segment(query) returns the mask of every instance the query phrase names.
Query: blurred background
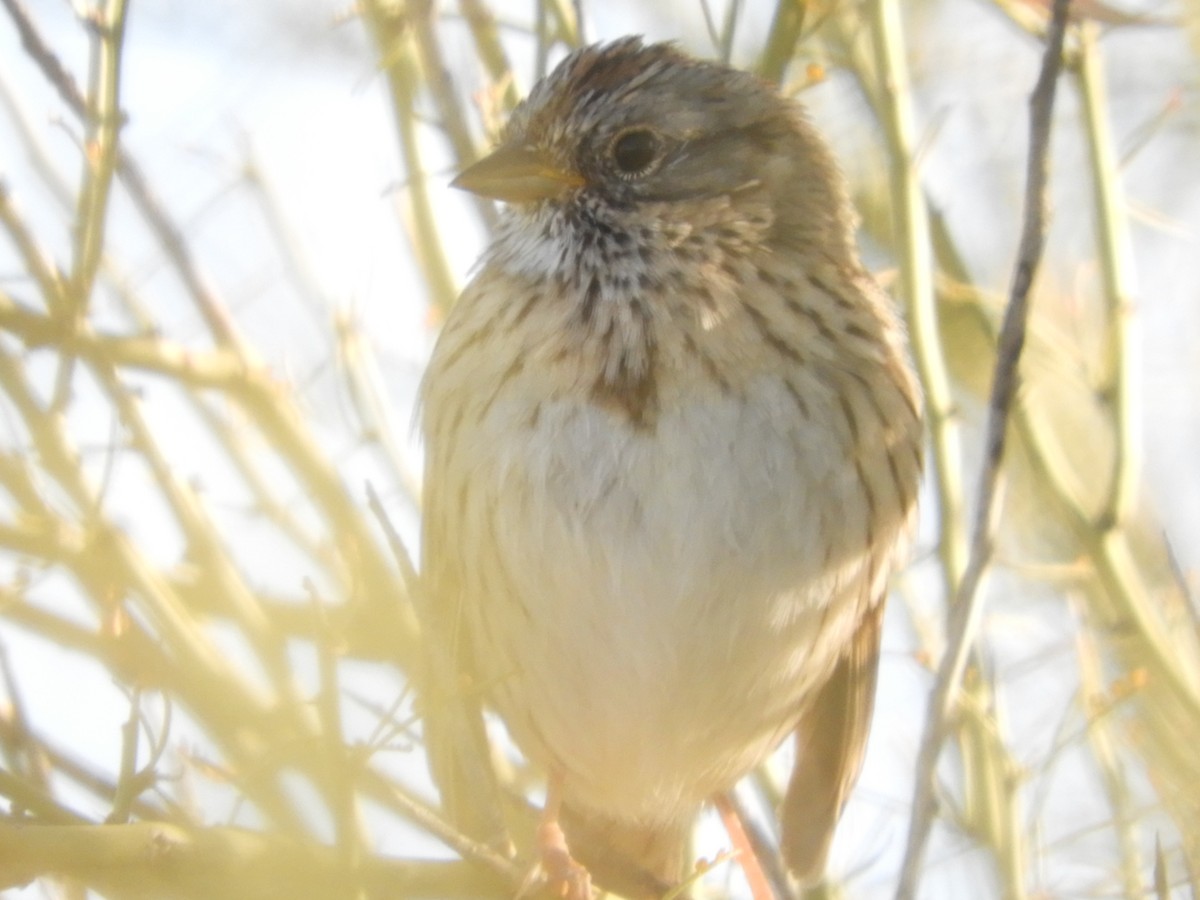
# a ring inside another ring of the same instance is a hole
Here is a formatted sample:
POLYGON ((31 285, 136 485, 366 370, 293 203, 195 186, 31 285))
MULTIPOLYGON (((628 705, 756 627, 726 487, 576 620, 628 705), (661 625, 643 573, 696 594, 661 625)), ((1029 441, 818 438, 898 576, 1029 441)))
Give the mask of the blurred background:
MULTIPOLYGON (((870 756, 834 847, 829 895, 892 897, 905 856, 917 757, 952 597, 965 567, 996 343, 1024 213, 1029 106, 1050 10, 1041 0, 679 0, 672 2, 212 0, 0 0, 0 882, 11 897, 283 897, 512 896, 524 867, 466 843, 441 819, 422 755, 419 701, 412 695, 421 637, 409 596, 419 544, 421 451, 412 424, 415 392, 439 323, 485 243, 497 210, 447 188, 453 173, 485 149, 517 99, 574 45, 638 32, 760 72, 797 97, 832 143, 854 188, 866 260, 908 315, 930 410, 930 451, 917 553, 894 583, 870 756)), ((1200 329, 1200 7, 1192 0, 1074 2, 1053 127, 1049 242, 1038 278, 1011 439, 995 557, 984 585, 985 609, 930 795, 937 814, 915 894, 921 897, 1196 897, 1200 884, 1200 329)), ((722 830, 706 818, 696 834, 706 896, 747 895, 722 830)), ((492 721, 496 759, 520 830, 541 787, 492 721)), ((746 817, 771 841, 773 804, 790 762, 783 752, 741 789, 746 817)))

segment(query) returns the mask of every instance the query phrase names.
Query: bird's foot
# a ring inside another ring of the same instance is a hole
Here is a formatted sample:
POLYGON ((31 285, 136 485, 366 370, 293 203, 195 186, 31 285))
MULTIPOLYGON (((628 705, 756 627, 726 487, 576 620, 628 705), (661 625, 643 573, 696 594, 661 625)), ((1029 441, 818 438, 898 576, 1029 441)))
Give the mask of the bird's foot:
POLYGON ((539 854, 539 863, 531 875, 530 881, 541 881, 546 893, 562 900, 592 900, 591 878, 588 870, 571 856, 564 834, 556 818, 541 822, 537 830, 537 846, 539 854))

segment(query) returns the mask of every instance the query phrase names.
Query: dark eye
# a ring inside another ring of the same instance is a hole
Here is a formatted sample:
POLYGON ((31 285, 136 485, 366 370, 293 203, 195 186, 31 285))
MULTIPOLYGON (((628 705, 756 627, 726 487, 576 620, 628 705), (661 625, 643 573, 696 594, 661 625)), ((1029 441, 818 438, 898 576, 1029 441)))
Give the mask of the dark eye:
POLYGON ((656 160, 661 148, 661 142, 654 132, 644 128, 635 128, 620 134, 613 142, 611 149, 612 158, 619 171, 627 175, 636 175, 644 173, 656 160))

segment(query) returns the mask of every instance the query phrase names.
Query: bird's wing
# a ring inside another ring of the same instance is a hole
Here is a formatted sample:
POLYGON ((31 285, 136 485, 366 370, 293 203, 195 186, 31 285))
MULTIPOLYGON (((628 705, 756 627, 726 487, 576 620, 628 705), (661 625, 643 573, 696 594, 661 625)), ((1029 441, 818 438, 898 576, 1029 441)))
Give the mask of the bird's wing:
POLYGON ((451 822, 467 836, 501 847, 507 842, 501 810, 500 793, 492 763, 483 719, 482 686, 477 678, 462 618, 464 585, 451 505, 458 490, 446 481, 451 473, 440 470, 438 448, 432 440, 428 448, 422 515, 422 553, 421 594, 418 604, 424 661, 419 687, 423 734, 430 772, 441 796, 443 806, 451 822))
POLYGON ((884 604, 880 600, 866 611, 845 651, 796 728, 796 762, 781 809, 782 849, 786 864, 803 884, 821 880, 839 817, 861 769, 872 716, 880 650, 884 604))

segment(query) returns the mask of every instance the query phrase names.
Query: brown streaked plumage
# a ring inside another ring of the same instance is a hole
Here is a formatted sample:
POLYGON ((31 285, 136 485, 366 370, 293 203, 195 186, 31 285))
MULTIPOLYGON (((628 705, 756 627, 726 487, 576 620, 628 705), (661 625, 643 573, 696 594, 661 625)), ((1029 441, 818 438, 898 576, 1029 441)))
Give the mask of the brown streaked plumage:
MULTIPOLYGON (((910 532, 921 465, 921 403, 894 308, 858 262, 846 189, 823 142, 796 105, 750 75, 689 57, 672 46, 628 39, 572 53, 516 110, 496 151, 458 177, 457 185, 510 204, 478 272, 447 319, 423 385, 427 469, 423 553, 434 638, 449 646, 454 666, 482 688, 524 753, 548 773, 571 850, 606 883, 646 896, 683 876, 690 825, 706 799, 729 789, 792 732, 800 752, 782 812, 784 858, 805 882, 821 877, 836 823, 860 767, 869 726, 886 580, 910 532)), ((433 709, 428 727, 434 770, 456 819, 486 838, 454 740, 479 742, 479 730, 433 709)), ((542 831, 559 854, 554 822, 542 831)))

